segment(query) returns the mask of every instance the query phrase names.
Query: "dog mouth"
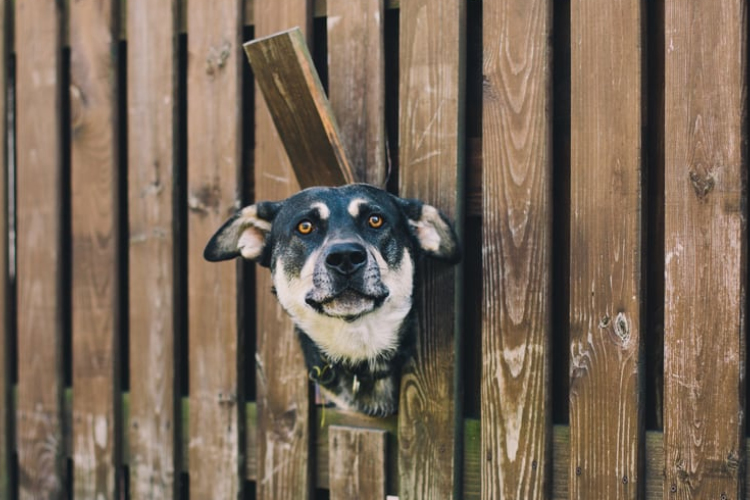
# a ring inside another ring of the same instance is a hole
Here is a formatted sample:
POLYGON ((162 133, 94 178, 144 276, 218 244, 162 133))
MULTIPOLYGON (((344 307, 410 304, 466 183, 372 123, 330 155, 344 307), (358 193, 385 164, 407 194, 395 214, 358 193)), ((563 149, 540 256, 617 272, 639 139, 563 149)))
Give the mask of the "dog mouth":
POLYGON ((338 292, 325 297, 315 297, 313 293, 308 294, 305 300, 307 304, 320 313, 330 317, 339 318, 349 322, 353 321, 366 314, 380 307, 388 296, 387 290, 376 294, 370 294, 348 287, 338 292))

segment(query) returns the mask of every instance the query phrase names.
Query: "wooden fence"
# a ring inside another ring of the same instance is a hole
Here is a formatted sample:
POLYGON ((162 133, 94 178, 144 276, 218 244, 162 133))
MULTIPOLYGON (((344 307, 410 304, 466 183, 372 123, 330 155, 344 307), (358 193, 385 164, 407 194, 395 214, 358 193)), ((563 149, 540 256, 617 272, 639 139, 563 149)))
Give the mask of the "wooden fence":
POLYGON ((0 148, 0 263, 0 305, 0 499, 383 499, 387 494, 402 499, 747 499, 745 421, 747 189, 747 3, 740 0, 561 0, 0 0, 0 148), (297 181, 242 51, 241 42, 300 25, 331 101, 356 178, 434 203, 455 220, 465 246, 461 267, 424 264, 416 363, 403 379, 399 416, 379 420, 316 406, 290 321, 271 294, 268 270, 241 263, 207 264, 201 256, 205 242, 231 212, 255 199, 280 199, 296 191, 297 181))

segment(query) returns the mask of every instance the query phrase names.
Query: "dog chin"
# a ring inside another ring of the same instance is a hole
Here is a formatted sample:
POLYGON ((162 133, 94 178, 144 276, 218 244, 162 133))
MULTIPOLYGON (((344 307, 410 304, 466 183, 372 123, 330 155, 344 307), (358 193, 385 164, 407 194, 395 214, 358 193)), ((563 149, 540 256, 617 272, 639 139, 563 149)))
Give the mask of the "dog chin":
POLYGON ((315 303, 307 302, 321 313, 327 316, 342 319, 346 321, 351 322, 373 311, 382 305, 384 298, 372 297, 348 289, 343 292, 331 298, 320 303, 315 303))

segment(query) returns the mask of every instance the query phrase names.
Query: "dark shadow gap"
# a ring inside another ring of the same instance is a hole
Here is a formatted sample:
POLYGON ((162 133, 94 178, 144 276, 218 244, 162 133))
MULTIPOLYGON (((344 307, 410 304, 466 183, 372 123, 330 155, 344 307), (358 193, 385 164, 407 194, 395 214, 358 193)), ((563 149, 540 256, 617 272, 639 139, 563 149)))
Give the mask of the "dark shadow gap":
POLYGON ((551 272, 550 290, 551 294, 551 340, 550 344, 552 409, 552 421, 556 424, 569 424, 569 311, 570 197, 570 0, 554 1, 552 16, 551 48, 552 52, 552 191, 551 272))
POLYGON ((399 153, 398 149, 399 139, 399 30, 400 17, 398 9, 386 9, 384 18, 384 57, 385 79, 385 98, 386 154, 386 177, 380 186, 392 193, 397 194, 399 183, 399 153))

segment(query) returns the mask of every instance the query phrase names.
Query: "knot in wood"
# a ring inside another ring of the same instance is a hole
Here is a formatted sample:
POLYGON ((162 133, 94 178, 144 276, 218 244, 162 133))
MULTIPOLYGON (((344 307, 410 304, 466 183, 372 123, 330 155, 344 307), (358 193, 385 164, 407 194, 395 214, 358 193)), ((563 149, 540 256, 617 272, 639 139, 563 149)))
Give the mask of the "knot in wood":
POLYGON ((224 41, 219 47, 212 47, 209 49, 209 53, 206 59, 206 72, 209 76, 213 76, 218 71, 224 68, 231 54, 232 43, 228 41, 224 41))
POLYGON ((715 181, 712 172, 700 165, 689 170, 689 179, 696 195, 699 201, 705 201, 708 195, 713 189, 715 185, 715 181))

